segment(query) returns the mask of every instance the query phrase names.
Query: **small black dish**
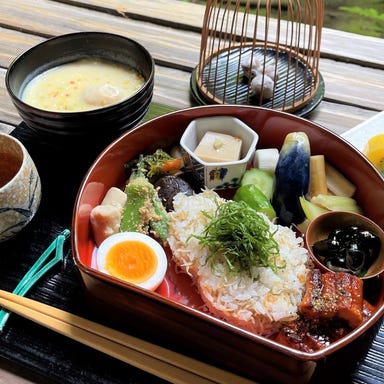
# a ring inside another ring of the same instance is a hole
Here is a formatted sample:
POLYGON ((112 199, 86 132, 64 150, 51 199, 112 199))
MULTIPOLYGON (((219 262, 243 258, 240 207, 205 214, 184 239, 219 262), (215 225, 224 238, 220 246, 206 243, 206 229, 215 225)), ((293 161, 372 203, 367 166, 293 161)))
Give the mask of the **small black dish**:
POLYGON ((135 41, 119 35, 100 32, 78 32, 52 38, 33 47, 20 55, 12 62, 7 71, 5 81, 8 92, 17 110, 28 127, 38 132, 46 138, 56 139, 71 138, 113 139, 125 131, 135 126, 143 118, 147 111, 153 95, 154 79, 154 60, 148 51, 141 45, 135 41), (78 112, 54 112, 40 109, 27 104, 20 99, 26 85, 31 79, 45 71, 54 67, 84 58, 95 58, 109 61, 129 66, 137 71, 143 76, 145 81, 141 88, 128 98, 116 103, 101 108, 78 112))

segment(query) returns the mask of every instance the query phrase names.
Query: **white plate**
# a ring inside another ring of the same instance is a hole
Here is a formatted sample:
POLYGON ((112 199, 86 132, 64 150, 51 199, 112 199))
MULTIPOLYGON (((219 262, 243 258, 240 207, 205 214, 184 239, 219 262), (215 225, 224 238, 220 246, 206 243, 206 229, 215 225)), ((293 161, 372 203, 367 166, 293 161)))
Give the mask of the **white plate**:
POLYGON ((384 110, 376 115, 342 134, 340 135, 350 142, 354 146, 361 151, 362 151, 370 138, 379 134, 384 134, 384 110))

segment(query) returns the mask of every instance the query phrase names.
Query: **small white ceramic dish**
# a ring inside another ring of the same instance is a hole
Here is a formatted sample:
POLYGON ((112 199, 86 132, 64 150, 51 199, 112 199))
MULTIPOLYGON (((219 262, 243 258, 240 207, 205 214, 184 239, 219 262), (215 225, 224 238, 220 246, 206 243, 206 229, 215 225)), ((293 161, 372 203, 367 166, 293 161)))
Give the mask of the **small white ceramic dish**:
POLYGON ((186 166, 192 167, 198 177, 207 188, 217 190, 237 187, 248 165, 252 163, 258 140, 258 134, 240 120, 234 117, 228 116, 211 116, 213 117, 200 118, 193 120, 187 127, 180 140, 180 144, 182 148, 186 153, 187 162, 186 166), (241 155, 239 160, 226 162, 207 162, 200 159, 194 152, 199 143, 207 131, 217 132, 242 139, 241 155))

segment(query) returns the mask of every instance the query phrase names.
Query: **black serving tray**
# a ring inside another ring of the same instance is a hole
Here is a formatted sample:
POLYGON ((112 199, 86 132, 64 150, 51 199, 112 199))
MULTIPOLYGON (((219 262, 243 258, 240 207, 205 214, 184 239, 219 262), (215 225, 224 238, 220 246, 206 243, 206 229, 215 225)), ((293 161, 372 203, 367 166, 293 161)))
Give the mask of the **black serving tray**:
MULTIPOLYGON (((70 141, 62 138, 56 142, 48 141, 32 131, 23 123, 10 134, 23 142, 30 153, 38 169, 42 182, 42 200, 37 214, 29 225, 22 232, 12 239, 0 244, 0 288, 11 292, 24 274, 62 230, 71 227, 72 211, 77 191, 83 176, 101 149, 101 145, 87 142, 70 145, 70 141)), ((12 314, 0 338, 0 355, 5 358, 21 365, 58 383, 109 383, 113 384, 140 383, 164 383, 164 381, 76 342, 16 315, 12 314)), ((99 320, 85 301, 80 278, 72 258, 70 240, 66 240, 64 251, 64 262, 46 275, 29 293, 28 297, 93 320, 99 320)))
MULTIPOLYGON (((12 291, 28 269, 62 230, 71 227, 72 212, 78 188, 85 173, 106 143, 85 142, 62 139, 53 142, 40 136, 22 123, 11 134, 22 141, 34 160, 42 180, 42 201, 38 212, 32 221, 22 232, 12 239, 0 244, 0 289, 12 291)), ((94 383, 117 384, 160 384, 166 382, 147 373, 65 337, 12 313, 0 338, 0 356, 11 362, 43 377, 53 383, 70 384, 90 384, 94 383)), ((384 328, 379 321, 376 326, 355 342, 324 360, 319 362, 311 383, 322 383, 325 379, 329 383, 375 383, 384 382, 384 328)), ((73 261, 69 239, 65 244, 65 261, 42 278, 27 296, 31 298, 115 328, 119 327, 109 323, 107 313, 101 318, 86 301, 80 277, 73 261)), ((147 335, 137 334, 133 329, 118 329, 144 339, 147 335)), ((167 107, 153 105, 151 111, 167 112, 167 107)), ((189 347, 185 345, 185 351, 178 351, 187 353, 189 347)))

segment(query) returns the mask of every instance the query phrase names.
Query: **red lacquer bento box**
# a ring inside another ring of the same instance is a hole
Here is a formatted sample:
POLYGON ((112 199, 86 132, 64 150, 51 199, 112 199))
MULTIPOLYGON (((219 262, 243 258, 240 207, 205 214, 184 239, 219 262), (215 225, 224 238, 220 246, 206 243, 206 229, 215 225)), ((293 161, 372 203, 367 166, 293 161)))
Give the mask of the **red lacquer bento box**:
POLYGON ((258 107, 224 105, 197 107, 170 113, 145 123, 124 134, 110 145, 101 153, 87 172, 79 190, 73 214, 73 255, 83 280, 87 296, 94 306, 115 321, 127 324, 129 329, 135 329, 165 345, 255 380, 266 380, 285 383, 304 383, 309 381, 318 362, 358 339, 380 320, 384 311, 383 275, 364 283, 364 295, 374 308, 373 315, 350 333, 320 350, 313 352, 304 352, 279 343, 270 338, 260 336, 216 318, 203 309, 201 300, 187 275, 174 273, 174 268, 170 267, 163 283, 156 292, 145 290, 102 273, 92 266, 95 247, 91 231, 89 218, 92 208, 99 204, 110 187, 123 185, 125 181, 124 164, 143 153, 152 153, 158 148, 168 149, 179 142, 181 136, 190 122, 196 118, 214 116, 234 116, 256 131, 259 136, 257 148, 281 147, 287 134, 296 131, 305 132, 309 137, 312 154, 321 154, 358 187, 355 196, 367 216, 383 228, 384 224, 384 186, 382 177, 362 154, 342 138, 322 127, 297 116, 258 107))

